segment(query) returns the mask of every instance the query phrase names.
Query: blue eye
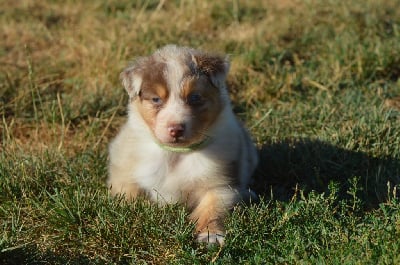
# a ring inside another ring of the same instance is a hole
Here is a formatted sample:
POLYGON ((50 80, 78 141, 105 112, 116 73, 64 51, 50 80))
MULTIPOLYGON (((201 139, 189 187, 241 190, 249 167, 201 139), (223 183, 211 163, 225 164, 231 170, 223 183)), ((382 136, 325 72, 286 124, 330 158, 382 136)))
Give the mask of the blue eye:
POLYGON ((192 105, 190 106, 195 106, 202 105, 204 103, 203 99, 201 95, 196 93, 194 93, 190 95, 187 98, 187 104, 192 105))
POLYGON ((160 97, 154 97, 152 98, 151 99, 152 103, 158 105, 162 103, 162 101, 160 97))

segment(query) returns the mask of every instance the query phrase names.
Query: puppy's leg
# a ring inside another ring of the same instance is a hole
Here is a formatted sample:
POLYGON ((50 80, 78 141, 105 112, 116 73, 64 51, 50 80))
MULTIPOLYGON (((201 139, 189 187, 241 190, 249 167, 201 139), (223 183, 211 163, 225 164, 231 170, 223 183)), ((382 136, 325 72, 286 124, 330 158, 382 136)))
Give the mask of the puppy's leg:
POLYGON ((224 239, 225 231, 223 226, 223 222, 226 215, 233 202, 234 193, 232 191, 210 190, 201 194, 199 193, 197 206, 194 209, 190 216, 191 220, 195 221, 196 223, 197 241, 200 242, 215 243, 224 244, 224 239))
POLYGON ((107 184, 110 190, 112 196, 120 195, 124 195, 125 199, 128 200, 132 200, 136 198, 139 194, 141 190, 140 189, 140 188, 137 184, 133 182, 125 170, 123 170, 114 165, 110 165, 110 172, 109 177, 107 181, 107 184))

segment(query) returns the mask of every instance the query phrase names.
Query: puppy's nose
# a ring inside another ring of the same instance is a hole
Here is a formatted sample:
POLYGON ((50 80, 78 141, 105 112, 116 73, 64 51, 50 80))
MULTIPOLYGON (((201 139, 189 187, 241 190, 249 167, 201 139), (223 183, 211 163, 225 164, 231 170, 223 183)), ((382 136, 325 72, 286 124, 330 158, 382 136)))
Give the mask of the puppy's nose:
POLYGON ((173 124, 169 126, 168 129, 170 136, 176 138, 183 136, 185 129, 185 125, 183 124, 173 124))

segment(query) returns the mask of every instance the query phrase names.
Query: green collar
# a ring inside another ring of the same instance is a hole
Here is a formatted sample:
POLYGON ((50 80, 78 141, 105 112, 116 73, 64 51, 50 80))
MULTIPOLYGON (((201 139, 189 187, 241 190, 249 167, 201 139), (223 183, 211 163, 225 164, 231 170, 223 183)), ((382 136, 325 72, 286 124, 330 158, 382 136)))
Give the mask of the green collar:
POLYGON ((161 148, 167 151, 181 153, 185 153, 195 151, 204 147, 210 142, 211 138, 212 137, 205 137, 205 138, 201 140, 201 141, 188 146, 182 147, 174 147, 163 144, 162 144, 157 141, 156 142, 161 148))

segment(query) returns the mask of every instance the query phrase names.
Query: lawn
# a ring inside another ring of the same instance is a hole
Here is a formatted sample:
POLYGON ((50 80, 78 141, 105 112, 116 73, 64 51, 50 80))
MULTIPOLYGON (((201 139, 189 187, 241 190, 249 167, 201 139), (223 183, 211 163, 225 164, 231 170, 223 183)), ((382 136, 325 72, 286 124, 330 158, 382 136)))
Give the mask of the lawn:
POLYGON ((186 1, 144 0, 54 1, 2 0, 0 7, 0 264, 349 264, 400 264, 400 4, 398 0, 322 0, 186 1), (119 80, 119 74, 130 61, 171 42, 229 55, 232 64, 228 80, 234 110, 249 129, 258 147, 261 163, 255 174, 254 189, 263 197, 259 203, 247 206, 238 205, 226 220, 227 235, 224 247, 200 245, 194 242, 193 223, 188 222, 188 213, 180 204, 161 207, 142 199, 131 203, 109 196, 105 183, 107 176, 107 146, 125 120, 128 98, 119 80))

